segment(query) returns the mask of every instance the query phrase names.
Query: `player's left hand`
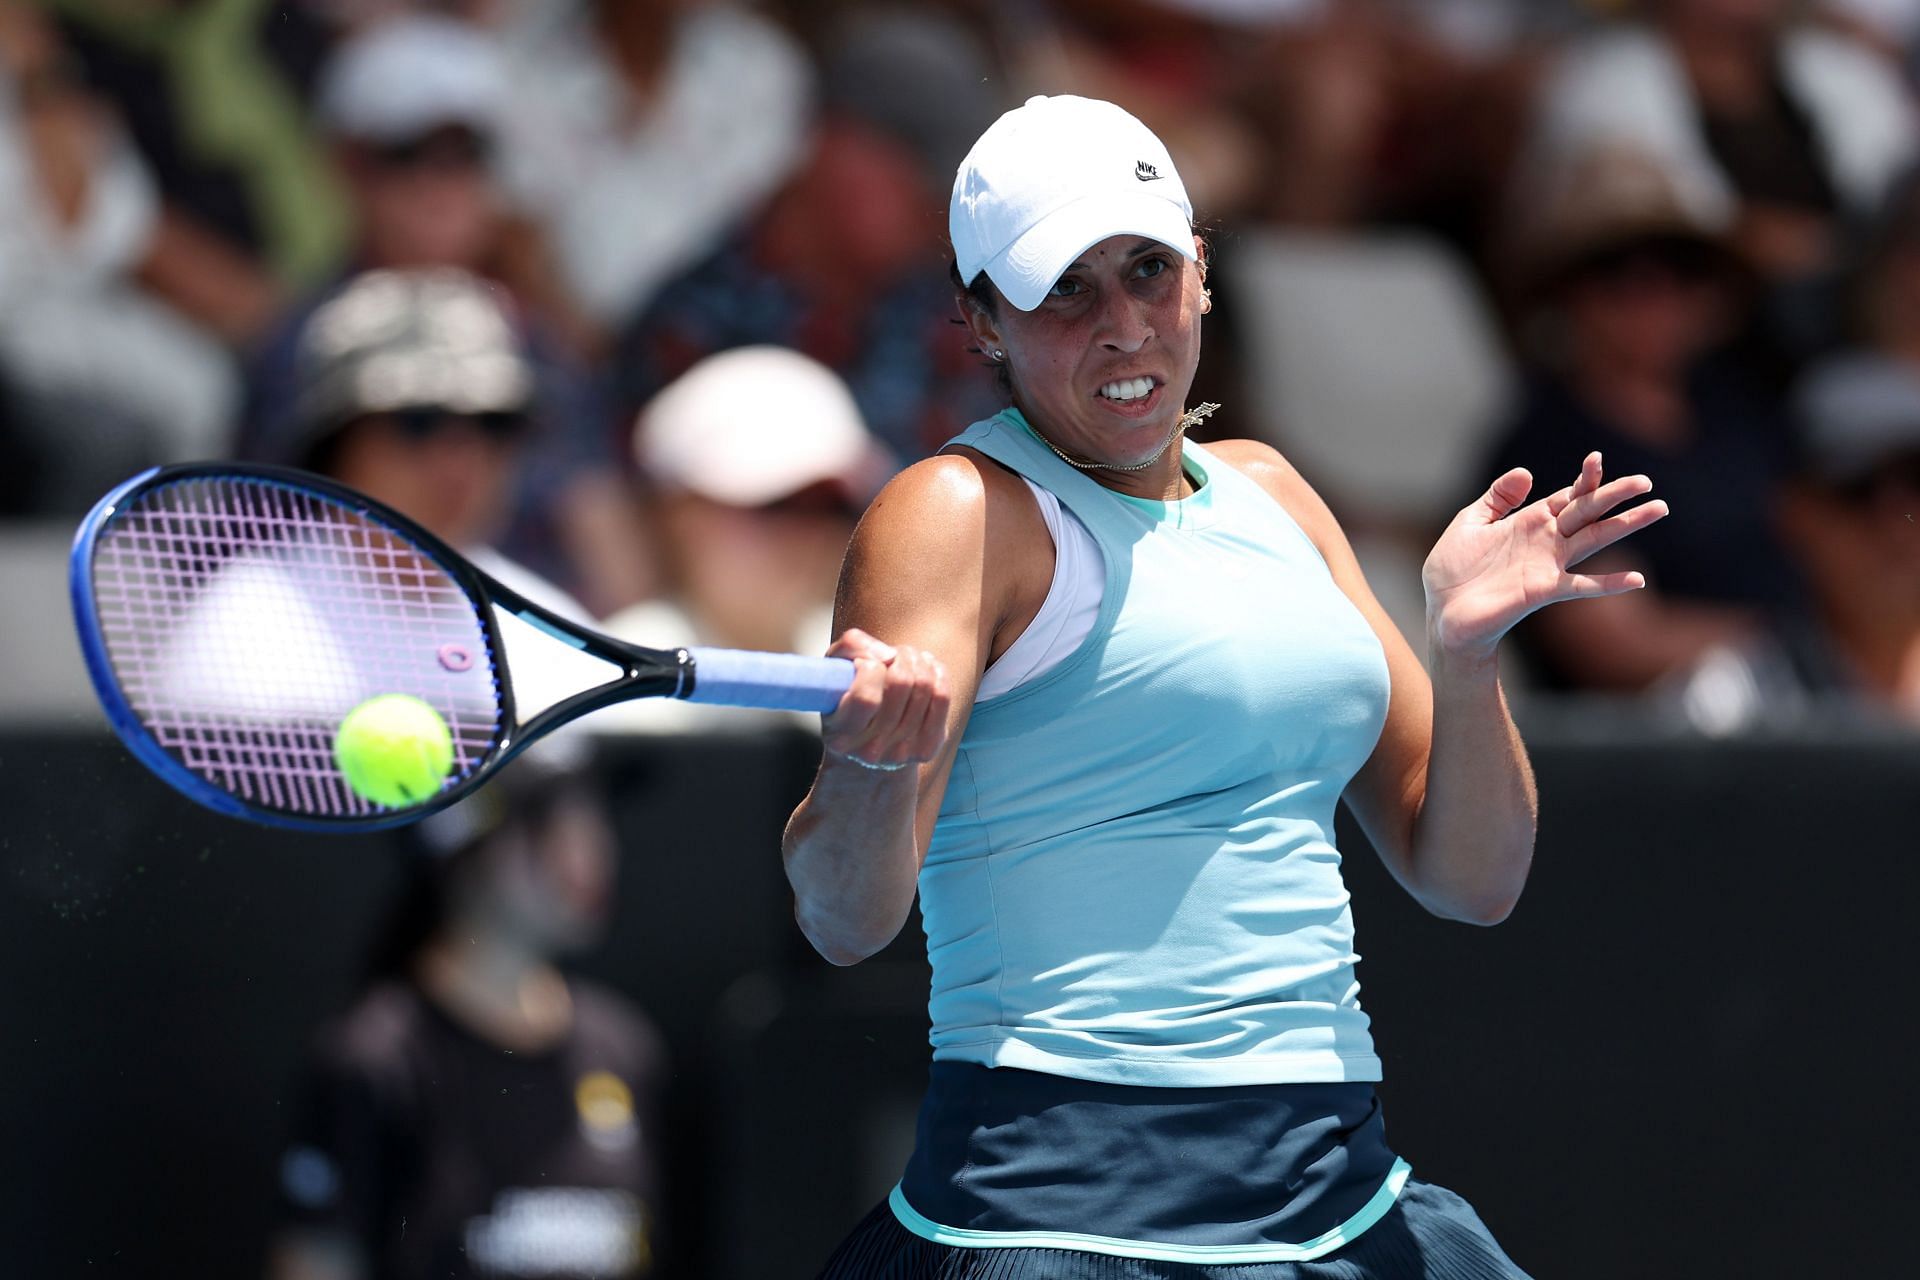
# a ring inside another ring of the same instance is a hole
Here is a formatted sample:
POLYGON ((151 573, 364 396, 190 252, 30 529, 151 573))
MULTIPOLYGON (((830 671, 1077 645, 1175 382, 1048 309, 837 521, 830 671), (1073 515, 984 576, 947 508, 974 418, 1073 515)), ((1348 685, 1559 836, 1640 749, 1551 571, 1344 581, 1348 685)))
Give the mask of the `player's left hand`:
POLYGON ((1618 594, 1645 587, 1644 575, 1634 571, 1592 575, 1569 571, 1591 555, 1666 516, 1668 507, 1658 499, 1615 513, 1620 504, 1650 492, 1653 482, 1642 474, 1604 481, 1601 454, 1589 453, 1574 484, 1524 506, 1533 484, 1531 473, 1519 467, 1499 477, 1481 498, 1458 513, 1438 541, 1423 566, 1430 643, 1447 655, 1470 659, 1490 657, 1502 636, 1529 613, 1558 601, 1618 594))

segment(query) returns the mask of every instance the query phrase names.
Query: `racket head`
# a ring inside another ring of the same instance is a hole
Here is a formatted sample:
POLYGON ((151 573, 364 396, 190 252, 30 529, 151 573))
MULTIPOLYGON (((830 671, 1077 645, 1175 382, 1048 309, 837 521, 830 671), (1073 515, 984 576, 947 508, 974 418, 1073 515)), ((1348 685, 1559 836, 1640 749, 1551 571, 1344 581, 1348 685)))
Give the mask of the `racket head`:
POLYGON ((372 830, 408 822, 462 798, 531 738, 516 731, 515 708, 488 580, 431 532, 351 490, 292 469, 220 463, 160 467, 134 477, 102 498, 79 527, 70 560, 70 586, 81 650, 110 725, 135 756, 182 794, 216 811, 279 827, 323 831, 372 830), (453 765, 439 789, 415 803, 388 808, 353 791, 334 756, 334 735, 349 710, 384 692, 411 694, 434 708, 450 731, 453 765))

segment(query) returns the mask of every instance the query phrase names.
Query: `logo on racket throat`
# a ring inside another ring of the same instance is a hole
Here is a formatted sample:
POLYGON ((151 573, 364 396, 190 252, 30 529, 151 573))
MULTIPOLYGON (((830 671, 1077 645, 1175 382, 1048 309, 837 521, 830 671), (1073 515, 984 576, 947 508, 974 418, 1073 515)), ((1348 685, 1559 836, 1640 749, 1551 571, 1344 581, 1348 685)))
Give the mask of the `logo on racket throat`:
POLYGON ((1159 180, 1163 177, 1158 171, 1156 166, 1145 161, 1137 161, 1134 176, 1140 181, 1145 182, 1159 180))

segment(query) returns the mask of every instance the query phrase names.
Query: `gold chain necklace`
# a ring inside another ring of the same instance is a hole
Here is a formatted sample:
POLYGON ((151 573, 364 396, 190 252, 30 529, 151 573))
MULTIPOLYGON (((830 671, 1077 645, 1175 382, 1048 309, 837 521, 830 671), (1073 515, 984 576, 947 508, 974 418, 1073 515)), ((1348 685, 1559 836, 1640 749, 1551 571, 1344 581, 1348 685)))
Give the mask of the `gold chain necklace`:
POLYGON ((1218 403, 1204 402, 1183 414, 1159 450, 1145 462, 1130 466, 1107 464, 1074 457, 1061 449, 1036 428, 1034 432, 1054 454, 1069 465, 1082 471, 1101 470, 1126 473, 1142 471, 1156 464, 1168 449, 1183 433, 1197 425, 1221 407, 1218 403))

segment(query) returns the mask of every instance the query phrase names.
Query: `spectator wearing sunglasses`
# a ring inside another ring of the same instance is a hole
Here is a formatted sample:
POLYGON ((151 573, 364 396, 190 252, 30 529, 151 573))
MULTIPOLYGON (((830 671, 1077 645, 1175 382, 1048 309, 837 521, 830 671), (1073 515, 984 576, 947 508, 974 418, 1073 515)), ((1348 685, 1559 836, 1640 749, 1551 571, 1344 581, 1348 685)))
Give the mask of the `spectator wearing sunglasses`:
POLYGON ((358 275, 313 313, 298 335, 291 412, 279 432, 263 441, 263 457, 323 474, 400 511, 466 554, 487 572, 530 598, 585 622, 586 609, 558 588, 494 548, 509 526, 526 444, 534 429, 536 379, 525 345, 495 287, 451 268, 409 271, 381 270, 358 275))
POLYGON ((356 229, 353 256, 337 280, 292 310, 252 363, 243 452, 257 454, 261 439, 287 433, 299 416, 299 352, 311 318, 363 271, 456 270, 490 282, 516 318, 534 390, 528 413, 542 438, 528 452, 502 546, 530 567, 606 611, 644 596, 650 585, 639 516, 618 476, 608 404, 582 352, 590 344, 571 319, 571 309, 551 278, 527 266, 542 257, 508 204, 493 164, 508 92, 506 68, 491 34, 453 18, 416 15, 393 19, 346 40, 322 70, 316 109, 350 196, 356 229))
POLYGON ((1536 475, 1565 474, 1590 448, 1602 451, 1610 474, 1655 473, 1674 516, 1589 562, 1585 572, 1642 571, 1650 583, 1645 591, 1540 612, 1517 629, 1537 682, 1549 688, 1638 692, 1687 667, 1716 646, 1737 643, 1759 631, 1767 614, 1794 602, 1793 573, 1769 522, 1769 505, 1790 464, 1785 414, 1752 373, 1720 346, 1739 327, 1748 293, 1734 256, 1713 226, 1688 211, 1662 167, 1633 148, 1604 145, 1568 169, 1566 182, 1516 234, 1521 322, 1531 367, 1519 404, 1484 471, 1524 465, 1536 475))

